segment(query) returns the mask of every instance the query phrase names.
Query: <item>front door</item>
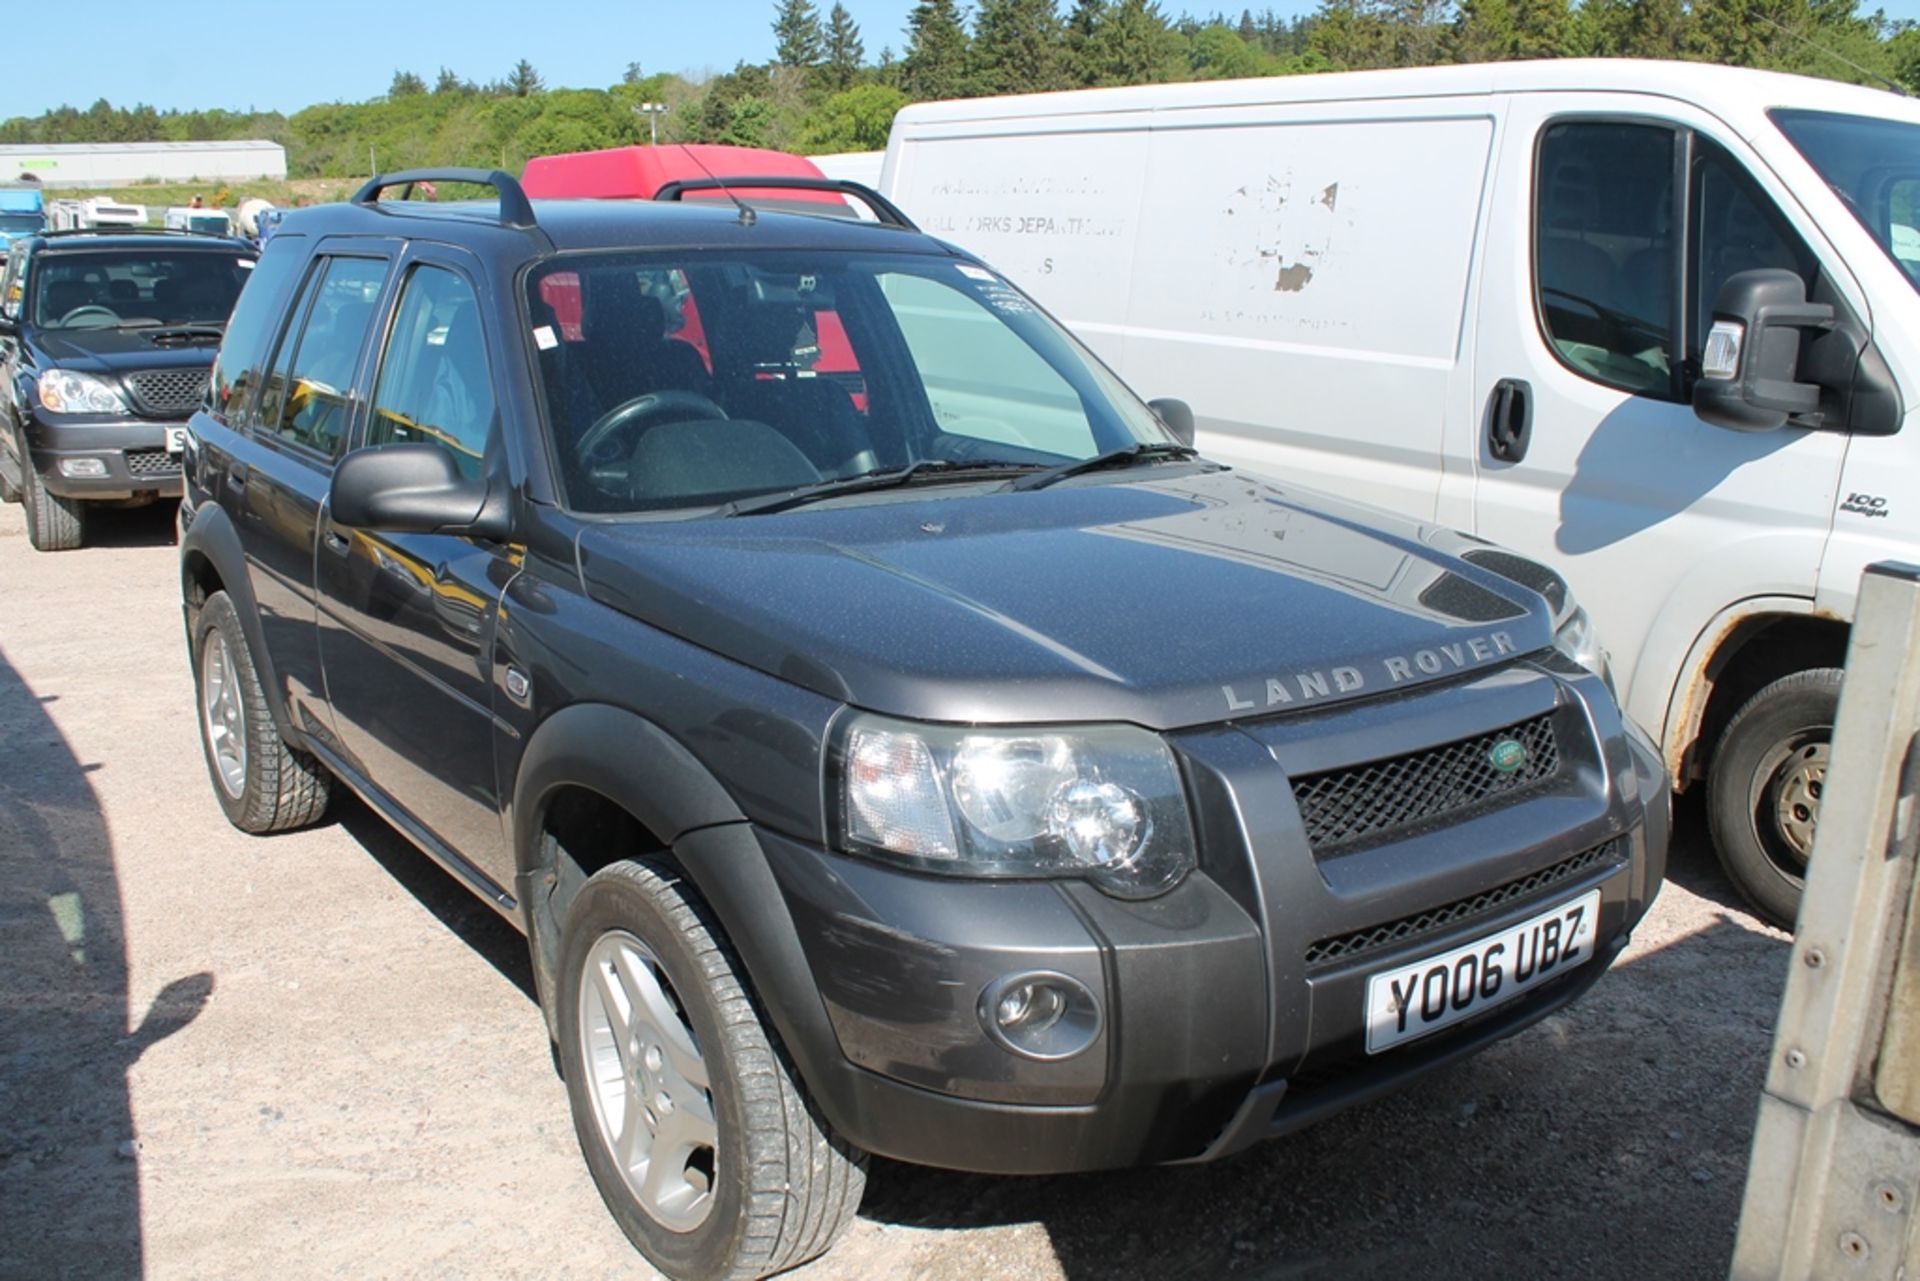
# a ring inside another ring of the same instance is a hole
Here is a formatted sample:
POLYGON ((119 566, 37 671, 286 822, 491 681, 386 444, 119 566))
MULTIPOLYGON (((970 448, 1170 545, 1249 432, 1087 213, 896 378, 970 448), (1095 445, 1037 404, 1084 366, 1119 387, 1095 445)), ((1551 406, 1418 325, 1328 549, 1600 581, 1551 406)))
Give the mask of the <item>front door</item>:
MULTIPOLYGON (((352 761, 412 819, 498 886, 510 885, 513 867, 501 825, 493 751, 490 661, 499 600, 515 566, 505 546, 452 535, 382 533, 339 526, 322 511, 316 575, 321 603, 321 654, 337 732, 352 761)), ((469 475, 479 475, 496 434, 492 377, 478 295, 463 256, 452 250, 421 249, 409 255, 372 387, 361 444, 370 447, 429 441, 450 451, 469 475)))
POLYGON ((1812 290, 1824 268, 1729 129, 1663 101, 1659 115, 1624 113, 1619 98, 1540 95, 1517 97, 1509 122, 1489 242, 1506 250, 1489 256, 1480 305, 1475 369, 1480 419, 1476 439, 1474 514, 1476 533, 1560 568, 1594 618, 1630 714, 1656 735, 1662 734, 1679 666, 1698 635, 1724 606, 1758 595, 1811 599, 1834 505, 1846 436, 1793 428, 1749 435, 1709 426, 1693 415, 1690 382, 1719 285, 1738 270, 1779 266, 1801 272, 1812 290))

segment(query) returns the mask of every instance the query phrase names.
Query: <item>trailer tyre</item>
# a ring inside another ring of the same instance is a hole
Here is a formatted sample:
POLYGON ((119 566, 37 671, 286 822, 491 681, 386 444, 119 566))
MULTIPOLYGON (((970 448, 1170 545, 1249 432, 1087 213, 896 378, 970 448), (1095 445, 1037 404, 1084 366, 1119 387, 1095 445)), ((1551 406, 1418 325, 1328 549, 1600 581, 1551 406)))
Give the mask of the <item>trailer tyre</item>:
POLYGON ((1719 740, 1710 768, 1708 791, 1709 820, 1716 851, 1728 876, 1764 918, 1791 931, 1798 911, 1825 783, 1832 733, 1843 674, 1837 667, 1797 672, 1762 688, 1736 713, 1719 740))

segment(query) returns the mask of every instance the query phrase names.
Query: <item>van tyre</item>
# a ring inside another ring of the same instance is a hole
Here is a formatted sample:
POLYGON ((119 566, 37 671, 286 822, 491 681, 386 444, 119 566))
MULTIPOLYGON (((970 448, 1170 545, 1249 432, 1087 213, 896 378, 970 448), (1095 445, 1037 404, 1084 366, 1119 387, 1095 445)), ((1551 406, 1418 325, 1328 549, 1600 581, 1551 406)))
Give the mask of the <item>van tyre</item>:
POLYGON ((1822 795, 1843 673, 1839 668, 1820 668, 1794 673, 1761 689, 1736 713, 1719 740, 1709 772, 1709 820, 1716 851, 1729 877, 1764 918, 1791 931, 1798 911, 1822 795))
POLYGON ((566 914, 557 992, 560 1054, 577 1136, 589 1169, 610 1213, 639 1251, 674 1281, 749 1281, 797 1266, 825 1252, 854 1217, 864 1189, 866 1155, 837 1137, 817 1112, 747 988, 738 961, 705 906, 672 871, 647 861, 626 861, 601 869, 582 886, 566 914))
POLYGON ((81 546, 84 534, 84 514, 81 502, 50 493, 24 449, 17 450, 22 472, 21 500, 25 509, 27 531, 30 544, 39 551, 60 551, 77 549, 81 546))
POLYGON ((215 795, 233 826, 256 835, 308 826, 323 817, 329 799, 331 776, 316 759, 289 746, 279 733, 256 672, 243 629, 230 597, 223 590, 208 597, 194 622, 193 666, 200 733, 215 795))

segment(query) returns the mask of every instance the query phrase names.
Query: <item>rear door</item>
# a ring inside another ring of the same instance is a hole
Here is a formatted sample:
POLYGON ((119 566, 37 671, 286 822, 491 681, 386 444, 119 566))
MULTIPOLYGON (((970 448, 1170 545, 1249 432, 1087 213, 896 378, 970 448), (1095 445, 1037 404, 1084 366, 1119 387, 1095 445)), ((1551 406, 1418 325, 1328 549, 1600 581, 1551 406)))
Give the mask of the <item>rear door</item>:
MULTIPOLYGON (((322 514, 317 576, 321 605, 321 654, 337 732, 351 760, 422 828, 500 887, 510 882, 512 871, 500 820, 492 748, 490 659, 499 598, 518 566, 518 553, 504 545, 451 535, 383 533, 344 527, 322 514)), ((450 247, 416 246, 408 251, 370 385, 369 410, 355 444, 373 448, 421 441, 445 448, 469 475, 480 475, 500 448, 491 344, 499 342, 482 313, 479 274, 469 256, 450 247)))
POLYGON ((1659 734, 1684 654, 1723 606, 1756 595, 1811 598, 1831 516, 1846 437, 1798 428, 1747 435, 1706 425, 1691 411, 1691 381, 1716 291, 1729 274, 1760 266, 1794 269, 1815 288, 1833 258, 1785 215, 1772 178, 1726 125, 1683 104, 1610 95, 1522 95, 1511 106, 1489 242, 1508 249, 1488 256, 1478 324, 1474 513, 1476 533, 1561 568, 1596 621, 1632 716, 1659 734))
POLYGON ((260 374, 258 398, 243 411, 238 437, 225 437, 228 451, 220 464, 222 501, 235 520, 273 669, 299 725, 326 742, 330 739, 315 631, 314 556, 318 514, 357 408, 352 392, 368 351, 379 300, 392 265, 380 243, 356 240, 323 243, 308 265, 260 374))

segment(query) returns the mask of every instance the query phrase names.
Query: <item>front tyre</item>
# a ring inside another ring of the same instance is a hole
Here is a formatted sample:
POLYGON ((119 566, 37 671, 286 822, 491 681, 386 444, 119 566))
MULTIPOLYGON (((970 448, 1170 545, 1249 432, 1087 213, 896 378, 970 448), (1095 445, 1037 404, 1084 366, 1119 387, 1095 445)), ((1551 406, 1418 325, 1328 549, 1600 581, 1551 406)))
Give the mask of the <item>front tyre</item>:
POLYGON ((82 503, 50 492, 33 464, 22 443, 17 452, 22 475, 21 498, 25 513, 28 538, 32 547, 40 551, 64 551, 80 548, 84 538, 84 509, 82 503))
POLYGON ((1708 780, 1709 821, 1716 851, 1728 876, 1764 917, 1784 929, 1792 930, 1802 896, 1824 785, 1843 672, 1838 668, 1823 668, 1794 673, 1762 688, 1732 717, 1715 750, 1708 780))
POLYGON ((251 833, 270 833, 309 825, 321 819, 329 800, 331 777, 314 757, 291 748, 281 736, 262 690, 243 628, 229 596, 223 591, 212 594, 200 608, 194 627, 193 660, 197 712, 203 746, 217 800, 234 826, 251 833))
POLYGON ((865 1156, 837 1137, 817 1114, 747 991, 736 959, 702 902, 669 871, 646 861, 613 863, 590 878, 575 897, 564 926, 558 991, 559 1049, 577 1134, 588 1168, 612 1216, 643 1256, 675 1281, 748 1281, 796 1266, 824 1253, 852 1219, 864 1191, 865 1156))

